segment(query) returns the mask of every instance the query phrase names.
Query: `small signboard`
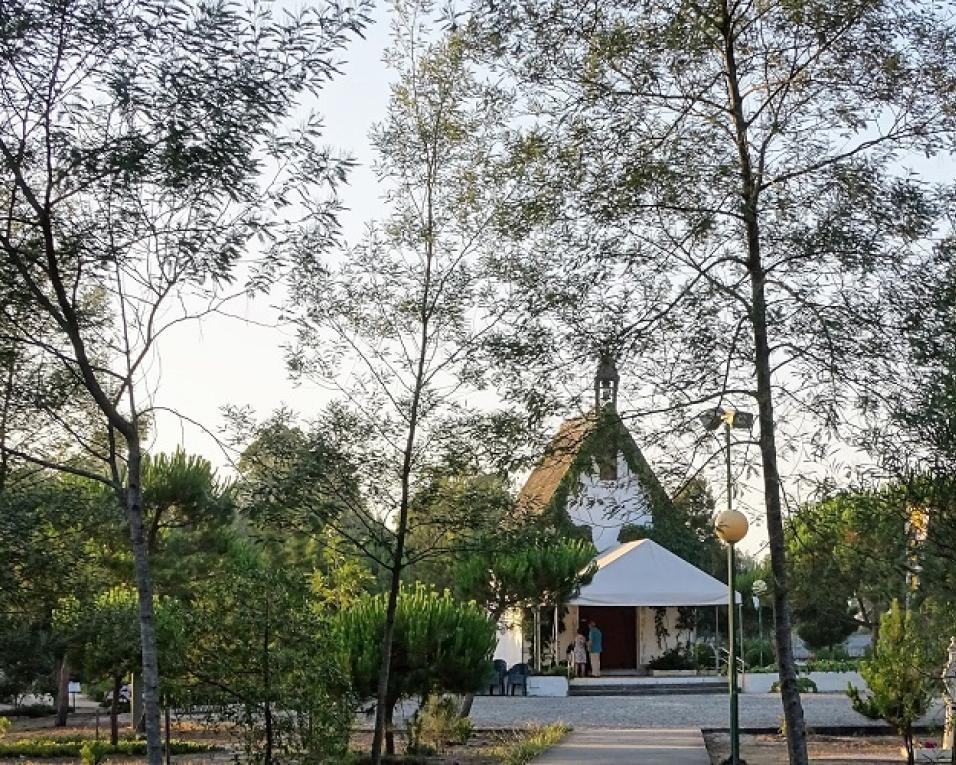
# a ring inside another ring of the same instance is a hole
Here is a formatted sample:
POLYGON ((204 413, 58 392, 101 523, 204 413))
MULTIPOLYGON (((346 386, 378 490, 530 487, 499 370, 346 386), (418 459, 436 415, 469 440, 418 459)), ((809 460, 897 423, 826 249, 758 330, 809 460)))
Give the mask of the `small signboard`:
POLYGON ((69 693, 73 694, 81 692, 81 687, 79 682, 69 682, 69 693))

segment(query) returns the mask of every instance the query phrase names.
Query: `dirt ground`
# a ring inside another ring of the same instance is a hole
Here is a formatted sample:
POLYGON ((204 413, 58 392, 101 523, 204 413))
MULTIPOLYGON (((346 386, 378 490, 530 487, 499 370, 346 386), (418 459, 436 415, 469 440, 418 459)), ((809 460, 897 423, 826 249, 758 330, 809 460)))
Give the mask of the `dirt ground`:
MULTIPOLYGON (((421 758, 421 762, 426 762, 430 765, 498 765, 501 761, 499 757, 493 755, 492 751, 495 747, 520 739, 522 733, 518 731, 494 730, 475 730, 465 745, 450 746, 442 755, 421 758)), ((368 752, 371 748, 371 731, 358 731, 352 737, 350 747, 355 752, 368 752)), ((404 738, 402 734, 396 733, 396 751, 400 754, 403 750, 404 738)))
MULTIPOLYGON (((171 738, 208 743, 223 747, 223 751, 176 755, 170 759, 180 765, 221 765, 235 760, 229 747, 236 745, 228 728, 195 721, 173 719, 171 726, 171 738)), ((25 738, 64 738, 82 736, 95 737, 97 729, 96 713, 83 711, 71 714, 68 727, 56 728, 54 717, 28 718, 22 717, 14 718, 5 738, 7 742, 25 738)), ((491 753, 494 748, 520 737, 520 732, 504 731, 474 731, 466 745, 452 746, 440 756, 421 758, 430 765, 495 765, 501 761, 491 753)), ((50 765, 74 760, 67 758, 0 758, 0 765, 50 765)), ((352 737, 350 747, 355 752, 368 752, 371 747, 371 731, 357 730, 352 737)), ((109 715, 102 712, 99 716, 99 736, 106 741, 109 737, 109 715)), ((142 757, 111 755, 106 761, 111 764, 142 762, 142 757)), ((120 738, 127 737, 131 734, 129 714, 120 715, 120 738)), ((396 748, 400 753, 403 749, 404 735, 396 733, 396 748)))
MULTIPOLYGON (((811 762, 833 765, 861 765, 865 763, 899 763, 906 760, 900 755, 900 738, 883 736, 861 737, 816 735, 811 733, 808 743, 811 762)), ((749 765, 783 765, 788 762, 785 739, 777 735, 745 735, 740 736, 741 758, 749 765)), ((721 763, 730 754, 729 735, 725 733, 705 734, 705 742, 713 764, 721 763)))

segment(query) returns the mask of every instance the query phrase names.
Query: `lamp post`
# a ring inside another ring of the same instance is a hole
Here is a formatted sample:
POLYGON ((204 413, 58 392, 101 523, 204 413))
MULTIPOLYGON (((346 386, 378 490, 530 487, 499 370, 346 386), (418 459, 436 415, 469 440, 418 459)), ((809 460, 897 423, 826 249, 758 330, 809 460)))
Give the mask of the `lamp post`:
POLYGON ((744 538, 748 529, 748 522, 743 513, 733 509, 727 509, 718 514, 715 525, 718 537, 727 544, 728 578, 728 647, 729 651, 728 666, 728 678, 730 702, 730 728, 731 754, 729 762, 733 765, 740 765, 739 749, 737 667, 737 662, 734 618, 735 602, 735 544, 744 538))
POLYGON ((733 508, 733 486, 730 451, 731 445, 731 430, 735 428, 750 430, 754 419, 752 414, 731 409, 714 409, 703 413, 700 418, 706 429, 715 431, 723 424, 725 433, 727 497, 727 508, 715 518, 715 530, 718 537, 727 544, 728 576, 728 677, 730 709, 730 732, 731 754, 728 762, 732 765, 741 765, 739 750, 739 722, 736 653, 735 618, 735 544, 745 537, 749 525, 745 515, 733 508))

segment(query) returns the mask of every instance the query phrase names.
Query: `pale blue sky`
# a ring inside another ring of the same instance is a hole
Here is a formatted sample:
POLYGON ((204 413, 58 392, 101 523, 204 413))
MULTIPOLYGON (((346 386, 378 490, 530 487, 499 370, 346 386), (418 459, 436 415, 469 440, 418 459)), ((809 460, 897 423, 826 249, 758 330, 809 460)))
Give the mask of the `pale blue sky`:
MULTIPOLYGON (((175 409, 215 431, 220 425, 220 407, 225 404, 250 405, 264 415, 284 404, 304 414, 318 411, 327 399, 325 392, 312 386, 294 386, 288 379, 281 350, 291 334, 275 326, 281 292, 251 301, 243 300, 231 305, 232 312, 256 323, 247 323, 224 317, 213 317, 181 325, 164 340, 152 368, 156 403, 175 409)), ((360 237, 365 223, 383 213, 379 187, 370 165, 372 157, 368 141, 369 128, 386 113, 390 73, 381 59, 390 34, 385 6, 376 7, 373 25, 345 51, 341 75, 331 82, 313 106, 324 117, 326 142, 341 152, 350 154, 359 162, 342 193, 347 210, 341 217, 345 238, 352 243, 360 237)), ((197 428, 170 415, 159 414, 153 449, 170 450, 181 444, 190 451, 202 453, 219 466, 227 462, 219 446, 197 428)))

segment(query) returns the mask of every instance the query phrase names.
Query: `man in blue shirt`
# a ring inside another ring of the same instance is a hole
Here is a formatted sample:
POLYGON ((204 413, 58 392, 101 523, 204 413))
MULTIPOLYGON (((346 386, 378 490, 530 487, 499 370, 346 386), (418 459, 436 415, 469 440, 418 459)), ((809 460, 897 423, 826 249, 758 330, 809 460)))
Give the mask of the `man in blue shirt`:
POLYGON ((590 628, 588 637, 592 672, 592 676, 597 677, 601 677, 601 668, 600 657, 602 649, 603 634, 594 621, 589 621, 590 628))

